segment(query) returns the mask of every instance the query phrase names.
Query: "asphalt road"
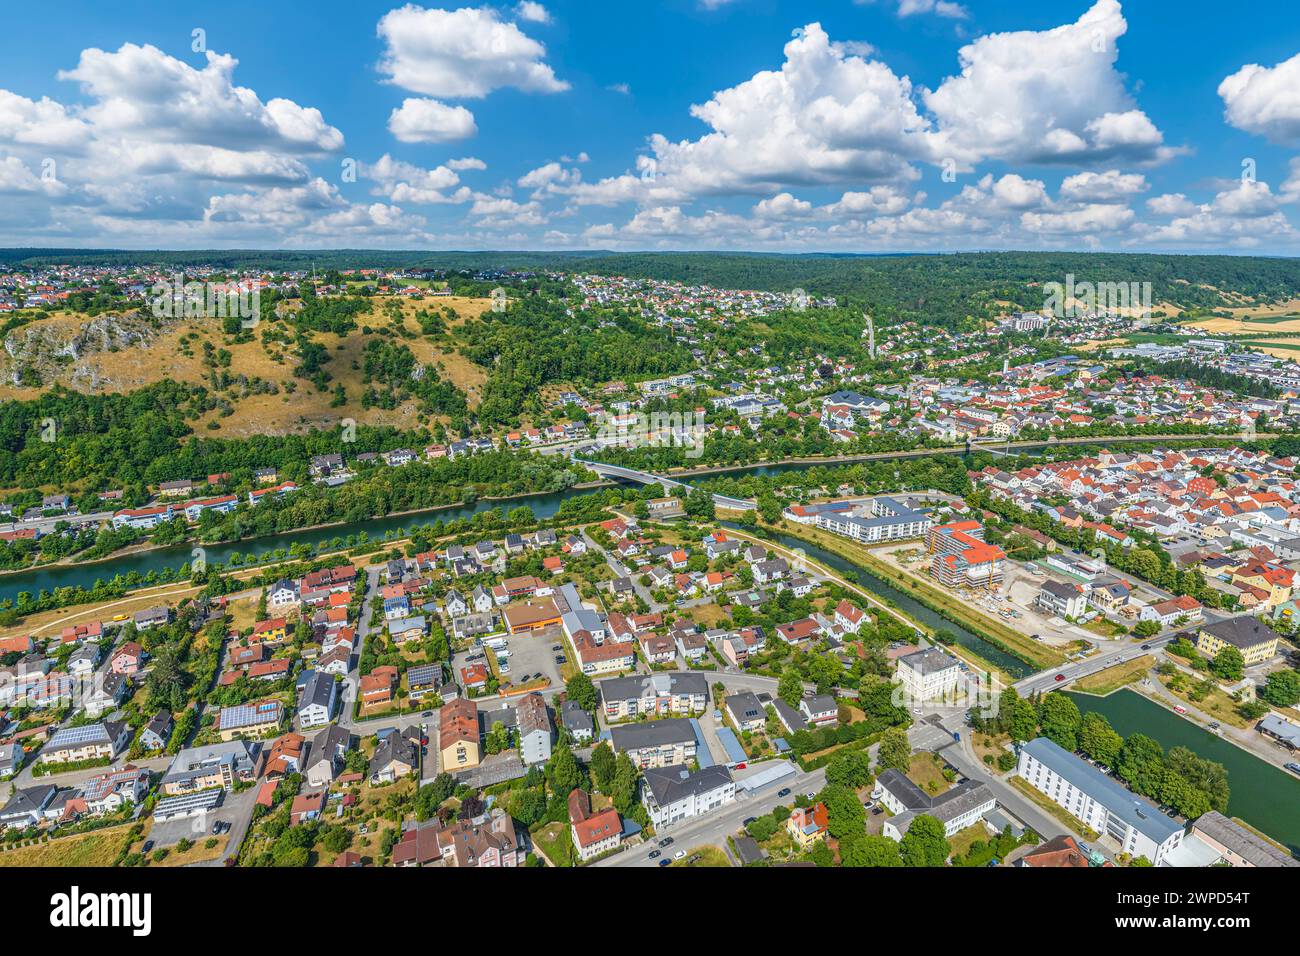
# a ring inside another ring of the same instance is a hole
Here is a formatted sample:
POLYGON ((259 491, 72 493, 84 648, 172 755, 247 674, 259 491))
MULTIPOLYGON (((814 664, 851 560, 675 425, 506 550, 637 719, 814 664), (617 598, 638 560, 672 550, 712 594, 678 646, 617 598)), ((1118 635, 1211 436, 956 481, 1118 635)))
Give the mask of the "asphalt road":
POLYGON ((670 859, 677 850, 689 851, 704 846, 725 847, 727 837, 739 832, 745 819, 770 813, 777 805, 792 806, 795 794, 820 791, 825 785, 825 770, 820 769, 810 774, 796 768, 795 772, 769 784, 756 794, 752 795, 738 789, 735 802, 702 817, 694 818, 666 828, 658 833, 657 838, 671 836, 675 843, 661 850, 655 841, 643 844, 596 862, 592 866, 658 866, 663 858, 670 859), (776 796, 784 787, 793 791, 786 797, 776 796), (658 849, 662 857, 652 860, 648 854, 658 849))
POLYGON ((1014 685, 1022 697, 1055 689, 1066 689, 1070 682, 1105 669, 1160 650, 1173 640, 1173 634, 1168 634, 1139 643, 1131 643, 1121 647, 1105 650, 1093 657, 1040 672, 1025 679, 1014 685))

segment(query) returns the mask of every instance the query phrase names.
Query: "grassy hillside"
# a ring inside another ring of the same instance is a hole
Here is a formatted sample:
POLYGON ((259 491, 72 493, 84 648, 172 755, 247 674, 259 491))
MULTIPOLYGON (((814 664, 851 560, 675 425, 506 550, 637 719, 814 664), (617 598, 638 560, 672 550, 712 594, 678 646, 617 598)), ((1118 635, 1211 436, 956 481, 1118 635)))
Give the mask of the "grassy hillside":
POLYGON ((334 427, 344 415, 364 424, 408 430, 450 420, 447 414, 428 414, 417 396, 368 404, 362 398, 372 388, 399 397, 403 382, 382 383, 372 361, 370 382, 367 378, 367 349, 389 342, 405 346, 417 362, 462 393, 469 409, 476 408, 487 373, 457 351, 459 330, 491 307, 488 299, 456 298, 411 302, 376 296, 372 310, 344 333, 311 330, 306 337, 324 350, 325 387, 294 373, 302 364, 299 342, 277 323, 269 323, 247 335, 226 336, 216 320, 151 321, 124 313, 94 319, 56 311, 9 334, 18 345, 18 356, 0 350, 0 401, 34 399, 56 384, 84 394, 124 394, 165 381, 206 386, 220 401, 191 424, 199 434, 236 438, 257 434, 300 433, 312 428, 334 427), (423 335, 415 313, 433 308, 453 310, 458 318, 445 322, 445 331, 435 336, 423 335), (111 320, 116 334, 105 340, 97 333, 111 320), (78 342, 76 358, 65 354, 70 342, 78 342), (401 314, 400 333, 393 315, 401 314))

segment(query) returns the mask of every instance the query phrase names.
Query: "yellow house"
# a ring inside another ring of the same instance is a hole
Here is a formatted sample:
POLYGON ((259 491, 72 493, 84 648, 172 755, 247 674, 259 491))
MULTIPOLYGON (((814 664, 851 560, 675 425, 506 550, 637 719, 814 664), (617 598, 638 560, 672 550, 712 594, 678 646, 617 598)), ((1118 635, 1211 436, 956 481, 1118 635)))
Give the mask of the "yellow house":
POLYGON ((1247 667, 1272 659, 1276 655, 1279 635, 1268 626, 1249 616, 1243 616, 1229 619, 1203 628, 1199 632, 1196 647, 1201 654, 1213 660, 1224 647, 1232 646, 1241 652, 1247 667))
POLYGON ((480 761, 479 734, 479 722, 477 706, 472 700, 461 698, 445 704, 440 713, 439 744, 442 768, 451 773, 479 766, 480 761))
POLYGON ((254 626, 250 638, 250 643, 276 643, 283 642, 287 636, 287 621, 283 618, 274 618, 258 622, 254 626))
POLYGON ((1232 579, 1233 584, 1246 584, 1266 592, 1269 596, 1264 603, 1267 608, 1272 609, 1285 603, 1291 598, 1294 572, 1289 569, 1279 567, 1262 562, 1254 561, 1234 571, 1232 579))
POLYGON ((819 803, 814 806, 806 808, 795 808, 787 820, 787 829, 794 842, 805 850, 824 837, 828 826, 828 811, 824 803, 819 803))

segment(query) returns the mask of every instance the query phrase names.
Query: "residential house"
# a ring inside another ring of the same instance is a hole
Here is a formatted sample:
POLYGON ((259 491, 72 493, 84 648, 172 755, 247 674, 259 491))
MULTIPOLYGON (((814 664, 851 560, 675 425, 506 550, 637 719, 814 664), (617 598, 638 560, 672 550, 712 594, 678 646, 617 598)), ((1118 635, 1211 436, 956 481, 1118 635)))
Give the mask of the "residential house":
POLYGON ((735 801, 736 786, 727 767, 713 766, 692 772, 684 763, 647 767, 641 782, 641 797, 654 827, 659 831, 683 820, 698 817, 735 801))
POLYGON ((439 746, 442 769, 452 773, 477 767, 480 761, 480 741, 478 707, 472 700, 462 698, 446 703, 440 711, 439 746))

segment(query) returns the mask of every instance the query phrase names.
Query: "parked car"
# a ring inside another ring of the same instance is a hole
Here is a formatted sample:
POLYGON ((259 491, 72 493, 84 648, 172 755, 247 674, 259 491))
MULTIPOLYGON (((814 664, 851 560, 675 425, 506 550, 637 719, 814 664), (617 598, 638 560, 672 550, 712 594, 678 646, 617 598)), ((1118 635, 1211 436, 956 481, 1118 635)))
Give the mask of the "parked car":
POLYGON ((420 715, 425 718, 433 716, 433 710, 427 710, 420 715))
POLYGON ((652 850, 648 855, 648 859, 657 859, 662 855, 660 850, 652 850))
POLYGON ((671 861, 665 857, 664 859, 660 859, 658 865, 661 867, 670 865, 671 861))
POLYGON ((662 848, 666 847, 674 843, 674 838, 670 836, 662 839, 658 842, 658 846, 662 848))
POLYGON ((674 860, 678 860, 682 859, 686 857, 686 851, 678 849, 674 854, 673 857, 674 860))

